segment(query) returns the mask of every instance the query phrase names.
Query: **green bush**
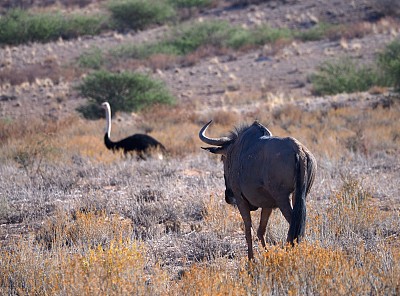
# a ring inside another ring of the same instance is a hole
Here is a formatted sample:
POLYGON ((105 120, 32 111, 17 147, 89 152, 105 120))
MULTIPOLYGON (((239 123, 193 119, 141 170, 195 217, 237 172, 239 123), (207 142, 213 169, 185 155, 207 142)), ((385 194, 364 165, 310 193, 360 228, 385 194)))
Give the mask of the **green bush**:
POLYGON ((279 39, 290 39, 293 35, 289 29, 275 29, 267 27, 260 27, 252 30, 243 28, 238 26, 233 26, 229 23, 224 21, 213 21, 209 22, 198 22, 189 24, 181 25, 175 28, 170 35, 160 42, 140 45, 124 45, 114 50, 113 55, 117 57, 129 58, 144 59, 153 54, 159 53, 182 56, 193 52, 202 46, 212 46, 216 48, 228 48, 239 49, 244 46, 253 45, 257 46, 277 41, 279 39))
POLYGON ((386 46, 385 50, 378 56, 378 64, 383 73, 384 78, 385 80, 385 84, 393 86, 400 90, 400 41, 396 40, 386 46))
POLYGON ((96 35, 104 31, 112 28, 110 24, 110 20, 106 16, 102 15, 85 15, 75 14, 64 18, 64 24, 63 29, 60 35, 66 39, 77 38, 78 36, 89 35, 96 35))
POLYGON ((60 31, 62 26, 62 22, 60 18, 55 15, 30 15, 25 11, 18 9, 9 11, 5 16, 0 18, 0 43, 11 44, 18 44, 31 41, 45 41, 51 40, 57 37, 56 32, 60 31))
POLYGON ((164 45, 168 45, 174 47, 182 55, 184 55, 194 51, 201 46, 205 45, 209 45, 217 47, 222 47, 227 37, 231 35, 234 28, 230 26, 228 22, 215 21, 210 22, 204 22, 181 26, 175 29, 173 33, 174 38, 168 40, 164 42, 164 45))
POLYGON ((349 93, 357 91, 365 91, 374 86, 380 86, 389 87, 394 86, 398 91, 400 88, 400 41, 397 40, 388 44, 382 53, 378 55, 376 64, 369 66, 357 66, 354 62, 347 58, 341 61, 335 63, 327 62, 323 63, 318 69, 316 73, 309 77, 313 85, 315 94, 320 95, 341 93, 345 92, 349 93))
POLYGON ((119 47, 112 51, 113 56, 121 58, 127 58, 144 59, 153 54, 160 54, 158 53, 180 56, 188 54, 205 45, 212 45, 216 47, 221 47, 226 43, 226 38, 232 35, 236 28, 231 28, 227 22, 213 21, 215 22, 197 23, 186 25, 182 25, 175 28, 170 35, 170 36, 158 42, 139 45, 124 45, 119 47))
POLYGON ((293 39, 293 34, 291 30, 286 28, 273 28, 266 26, 260 26, 252 30, 249 30, 237 27, 228 37, 227 43, 230 48, 238 49, 244 46, 261 46, 265 44, 276 42, 277 40, 284 39, 293 39))
MULTIPOLYGON (((305 32, 298 32, 285 28, 273 28, 266 26, 262 26, 252 29, 246 29, 242 27, 233 25, 225 21, 210 21, 208 22, 196 22, 177 26, 163 39, 157 42, 140 44, 125 44, 115 48, 110 51, 111 58, 120 59, 118 58, 146 59, 152 55, 157 54, 163 54, 173 56, 183 56, 192 53, 201 47, 209 46, 219 49, 230 48, 235 50, 248 47, 261 46, 265 44, 272 43, 282 39, 289 40, 296 38, 307 40, 314 40, 323 38, 330 27, 326 25, 316 26, 307 36, 305 32)), ((83 56, 82 59, 95 58, 92 56, 83 56)))
POLYGON ((241 35, 251 35, 250 31, 238 27, 232 26, 227 22, 221 21, 211 21, 213 22, 195 23, 182 25, 175 28, 170 35, 171 37, 167 37, 163 40, 159 42, 140 45, 124 45, 114 50, 113 53, 114 57, 144 59, 151 55, 160 53, 172 55, 181 56, 191 53, 198 49, 199 47, 209 45, 217 48, 230 47, 237 48, 247 43, 248 37, 241 37, 241 35))
POLYGON ((87 51, 82 54, 81 55, 78 59, 78 64, 80 67, 93 69, 98 70, 102 68, 102 67, 105 63, 105 59, 102 52, 100 48, 96 47, 94 47, 87 51))
POLYGON ((320 23, 307 30, 299 31, 294 34, 296 38, 304 42, 311 41, 315 41, 320 40, 326 37, 327 33, 333 30, 337 29, 338 26, 336 26, 329 24, 324 23, 320 23))
POLYGON ((64 16, 60 13, 44 13, 32 14, 20 9, 13 9, 0 18, 0 44, 18 44, 37 41, 40 42, 46 42, 57 39, 60 37, 67 39, 83 35, 95 35, 108 27, 105 16, 90 16, 76 15, 64 16))
POLYGON ((335 63, 327 62, 318 67, 318 72, 310 77, 312 82, 315 94, 320 95, 328 95, 340 93, 349 93, 359 91, 365 91, 372 87, 372 86, 381 84, 380 77, 376 68, 369 66, 359 66, 349 59, 345 59, 335 63))
POLYGON ((282 38, 290 38, 292 32, 288 29, 274 29, 262 26, 255 29, 247 29, 237 26, 235 26, 225 21, 214 21, 210 22, 197 23, 187 26, 182 26, 178 28, 174 34, 175 38, 166 42, 179 50, 182 54, 186 54, 195 50, 201 46, 210 45, 219 48, 229 48, 238 49, 247 45, 263 45, 267 43, 270 43, 282 38))
POLYGON ((155 1, 157 0, 120 0, 111 2, 108 6, 116 26, 120 30, 132 29, 136 30, 143 29, 152 24, 162 24, 176 17, 175 9, 165 0, 155 1))
POLYGON ((89 99, 88 104, 78 109, 87 119, 99 118, 102 114, 99 113, 98 107, 102 102, 107 101, 113 106, 112 112, 121 111, 129 112, 139 110, 143 108, 157 103, 164 104, 171 104, 175 101, 173 97, 162 82, 154 80, 147 76, 142 74, 129 72, 115 73, 104 71, 97 71, 87 76, 77 88, 81 95, 89 99))

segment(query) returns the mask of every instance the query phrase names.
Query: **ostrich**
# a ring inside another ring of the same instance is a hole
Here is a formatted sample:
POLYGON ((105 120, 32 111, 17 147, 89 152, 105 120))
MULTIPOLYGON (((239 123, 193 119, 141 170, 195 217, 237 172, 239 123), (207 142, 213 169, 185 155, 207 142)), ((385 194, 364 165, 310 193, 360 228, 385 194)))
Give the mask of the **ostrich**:
MULTIPOLYGON (((110 137, 111 129, 111 108, 109 102, 104 102, 101 106, 105 109, 106 113, 106 119, 107 123, 106 128, 106 132, 104 136, 104 142, 106 147, 114 152, 117 150, 123 150, 125 155, 130 152, 136 152, 139 158, 146 159, 145 155, 150 153, 152 149, 153 150, 158 149, 164 152, 166 151, 165 147, 158 141, 152 137, 148 135, 144 134, 135 134, 116 142, 111 141, 110 137)), ((162 159, 162 154, 158 156, 162 159)))

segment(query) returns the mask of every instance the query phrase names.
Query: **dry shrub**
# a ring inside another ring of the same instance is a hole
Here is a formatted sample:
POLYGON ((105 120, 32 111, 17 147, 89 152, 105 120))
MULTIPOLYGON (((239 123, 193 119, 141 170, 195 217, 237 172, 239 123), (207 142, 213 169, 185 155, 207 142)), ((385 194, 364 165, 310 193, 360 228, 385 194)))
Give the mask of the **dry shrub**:
POLYGON ((334 105, 315 110, 306 110, 293 105, 286 105, 273 109, 272 111, 265 108, 261 108, 256 112, 252 112, 246 115, 246 119, 256 118, 268 126, 273 134, 279 136, 293 136, 308 147, 316 155, 323 156, 334 161, 349 153, 360 153, 366 156, 371 156, 382 151, 395 151, 400 140, 398 136, 399 123, 396 119, 400 113, 400 104, 396 103, 387 108, 383 106, 375 107, 375 104, 358 107, 334 105))
POLYGON ((371 0, 371 3, 376 10, 385 16, 399 16, 400 14, 400 4, 398 1, 388 0, 371 0))
POLYGON ((195 108, 192 104, 188 103, 188 104, 183 103, 175 106, 155 105, 150 107, 145 111, 143 111, 141 115, 144 121, 150 123, 156 129, 161 129, 166 126, 171 125, 183 125, 189 121, 193 113, 195 108))
POLYGON ((48 251, 39 251, 36 246, 26 242, 21 242, 15 250, 1 250, 0 279, 0 293, 5 294, 48 295, 66 294, 71 295, 157 295, 165 294, 168 281, 166 274, 156 265, 152 266, 153 273, 148 273, 148 262, 145 257, 146 249, 141 243, 127 239, 112 239, 107 247, 100 246, 91 248, 83 253, 64 248, 48 251))
POLYGON ((300 109, 293 105, 286 105, 285 107, 280 109, 276 109, 272 114, 274 121, 278 121, 281 128, 285 130, 289 130, 292 126, 301 126, 302 124, 302 119, 304 112, 304 111, 300 109))
MULTIPOLYGON (((217 234, 225 236, 226 235, 233 236, 237 232, 242 230, 243 226, 242 219, 239 212, 237 208, 233 206, 226 203, 223 196, 210 195, 209 199, 205 202, 204 215, 204 222, 206 227, 213 230, 217 234)), ((243 246, 244 244, 244 234, 240 233, 241 237, 243 235, 243 246)))
MULTIPOLYGON (((132 163, 124 161, 94 167, 92 162, 81 168, 90 171, 95 183, 89 183, 88 191, 102 190, 103 185, 116 181, 103 196, 96 193, 96 199, 107 198, 102 206, 93 208, 85 206, 74 213, 60 212, 52 218, 46 219, 38 233, 36 242, 11 242, 7 248, 0 249, 0 294, 54 294, 161 295, 225 295, 288 295, 375 294, 395 295, 400 275, 400 268, 397 263, 400 258, 398 234, 400 230, 398 212, 382 213, 371 207, 371 196, 361 183, 353 179, 344 179, 342 187, 323 200, 311 201, 315 207, 308 207, 308 224, 305 242, 294 248, 281 248, 289 226, 278 211, 274 211, 269 224, 272 240, 278 240, 280 244, 268 246, 266 251, 257 251, 254 263, 248 263, 245 257, 246 245, 241 218, 238 210, 224 202, 222 188, 211 196, 203 193, 204 188, 198 184, 214 184, 217 172, 222 183, 222 176, 216 168, 218 163, 201 159, 186 165, 194 174, 196 169, 205 168, 209 174, 197 173, 195 178, 188 172, 176 175, 170 171, 182 166, 180 159, 172 159, 165 171, 152 162, 132 163), (185 220, 189 215, 183 210, 203 201, 205 206, 200 206, 196 213, 200 218, 185 220), (144 244, 129 239, 139 231, 145 238, 144 244), (115 215, 107 213, 119 203, 127 204, 115 215), (187 183, 187 191, 177 189, 186 177, 194 183, 187 183), (147 187, 140 182, 154 184, 155 179, 157 187, 147 187), (191 230, 185 231, 183 225, 191 222, 191 230), (176 276, 175 269, 182 268, 176 276), (124 218, 130 213, 131 220, 124 218), (178 205, 179 209, 171 209, 178 205)), ((296 110, 291 111, 305 130, 319 128, 322 121, 329 125, 328 115, 339 119, 339 127, 359 120, 353 109, 341 108, 330 114, 305 113, 298 119, 296 110)), ((96 133, 95 124, 77 124, 68 132, 72 134, 96 133)), ((299 128, 299 134, 307 139, 308 134, 299 128)), ((253 215, 255 227, 258 222, 258 214, 253 215)), ((183 127, 181 123, 167 127, 183 127)), ((296 132, 298 127, 294 123, 291 127, 296 132)), ((330 186, 328 181, 319 186, 330 186)), ((387 108, 375 111, 388 112, 387 108)), ((190 133, 183 128, 183 133, 190 133)))
POLYGON ((363 255, 361 262, 357 262, 342 251, 322 247, 318 244, 305 243, 300 246, 292 248, 273 247, 267 252, 256 258, 255 264, 248 265, 242 261, 238 268, 229 268, 229 263, 223 260, 206 268, 199 265, 195 265, 189 269, 178 283, 177 290, 184 291, 191 295, 207 294, 212 295, 325 295, 336 294, 340 295, 351 294, 373 294, 379 292, 392 295, 396 294, 396 278, 399 274, 399 267, 392 263, 399 259, 400 252, 395 249, 387 249, 380 251, 378 257, 384 256, 384 252, 389 252, 391 259, 391 266, 380 265, 374 257, 377 254, 363 250, 359 252, 363 255))
POLYGON ((200 144, 196 137, 194 135, 198 134, 199 126, 187 123, 180 125, 170 125, 166 126, 161 130, 155 130, 152 134, 156 138, 166 147, 167 151, 170 156, 174 156, 181 157, 189 154, 198 151, 200 144))
MULTIPOLYGON (((40 146, 53 145, 57 135, 61 134, 72 125, 73 121, 72 117, 65 118, 59 121, 55 121, 41 120, 40 118, 32 117, 27 117, 14 121, 0 120, 0 147, 3 146, 5 150, 8 146, 11 148, 15 147, 19 149, 11 149, 14 151, 26 151, 32 148, 40 146)), ((55 145, 54 148, 58 148, 55 145)))
POLYGON ((94 161, 106 163, 110 163, 116 160, 121 158, 123 155, 122 151, 114 153, 106 148, 103 140, 104 134, 100 133, 97 135, 92 134, 72 135, 71 137, 67 138, 60 139, 59 143, 64 148, 62 149, 71 154, 75 154, 92 159, 94 161))
POLYGON ((134 71, 140 68, 143 68, 143 64, 144 64, 143 60, 135 59, 111 59, 110 57, 110 65, 109 70, 114 72, 121 71, 134 71))
POLYGON ((209 110, 208 112, 195 114, 191 117, 192 122, 197 124, 200 126, 204 125, 207 121, 213 120, 213 125, 218 125, 222 128, 226 128, 228 133, 231 129, 232 129, 234 125, 238 123, 240 119, 240 116, 236 111, 232 110, 216 109, 218 110, 209 110))
POLYGON ((327 29, 326 34, 325 32, 327 38, 332 41, 338 40, 342 38, 348 39, 361 38, 371 33, 373 28, 371 24, 366 22, 360 22, 354 24, 348 25, 336 26, 329 29, 327 29))
POLYGON ((50 79, 54 83, 59 83, 63 71, 56 60, 51 58, 47 58, 44 62, 40 63, 26 65, 24 68, 18 69, 10 68, 6 68, 0 71, 0 84, 9 83, 12 85, 19 85, 25 82, 34 83, 38 79, 42 79, 46 78, 50 79))
POLYGON ((8 156, 15 159, 24 167, 25 163, 30 170, 37 166, 32 164, 40 165, 40 161, 45 160, 57 163, 60 161, 66 164, 78 156, 91 159, 96 162, 111 163, 122 158, 122 153, 113 153, 105 148, 104 141, 104 135, 103 122, 100 129, 98 122, 88 121, 82 120, 75 116, 71 116, 55 122, 51 121, 41 121, 36 118, 30 118, 22 119, 16 122, 0 121, 0 136, 2 147, 4 157, 8 156))
POLYGON ((326 210, 318 212, 312 211, 309 218, 310 222, 309 236, 316 240, 320 241, 324 244, 338 248, 348 249, 350 246, 354 246, 360 244, 367 244, 376 243, 376 241, 382 240, 381 234, 375 233, 379 223, 384 221, 385 219, 379 211, 377 207, 372 206, 372 196, 361 184, 358 180, 350 176, 346 176, 343 180, 342 188, 336 192, 332 193, 329 199, 329 204, 326 210))
POLYGON ((42 225, 36 236, 36 242, 49 249, 67 247, 83 249, 87 250, 98 246, 107 247, 113 239, 118 239, 130 237, 132 232, 132 221, 117 215, 109 215, 103 210, 81 208, 73 211, 71 215, 60 211, 53 217, 48 218, 42 225))
POLYGON ((194 65, 196 64, 202 59, 209 57, 219 56, 232 54, 232 51, 226 48, 220 48, 213 46, 209 45, 205 45, 200 47, 193 52, 187 54, 183 57, 181 58, 180 62, 181 66, 189 67, 194 65))
POLYGON ((376 216, 376 208, 372 207, 369 207, 372 196, 367 190, 365 190, 357 180, 351 178, 344 180, 342 187, 339 192, 338 192, 332 196, 331 204, 327 211, 328 215, 331 216, 331 222, 338 224, 331 228, 336 235, 343 235, 343 230, 348 229, 354 233, 359 232, 357 229, 363 230, 373 223, 372 219, 376 216), (347 218, 346 220, 342 219, 345 217, 347 218))
POLYGON ((281 38, 279 39, 270 44, 269 49, 266 53, 265 51, 264 54, 275 56, 277 54, 284 48, 290 45, 293 41, 290 39, 281 38))
POLYGON ((177 62, 178 58, 177 56, 167 54, 163 54, 159 53, 161 54, 154 54, 147 58, 144 64, 148 67, 152 69, 154 71, 158 69, 165 70, 171 68, 177 62))
POLYGON ((183 156, 198 150, 199 146, 195 136, 198 132, 199 127, 192 123, 190 119, 193 117, 193 111, 194 107, 189 104, 182 104, 178 106, 163 106, 159 105, 150 108, 145 112, 141 114, 145 123, 152 127, 152 135, 165 146, 170 156, 183 156))

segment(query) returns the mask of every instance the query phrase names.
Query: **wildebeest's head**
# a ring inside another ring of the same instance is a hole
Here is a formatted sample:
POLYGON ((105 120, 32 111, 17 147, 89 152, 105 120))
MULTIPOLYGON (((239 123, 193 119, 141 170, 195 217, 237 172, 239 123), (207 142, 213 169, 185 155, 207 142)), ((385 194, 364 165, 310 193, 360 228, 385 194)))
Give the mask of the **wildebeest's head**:
POLYGON ((199 135, 200 138, 204 143, 215 146, 217 147, 202 147, 202 149, 206 150, 214 154, 220 154, 222 160, 224 164, 224 179, 226 188, 225 193, 225 199, 228 204, 236 204, 236 201, 227 181, 226 173, 228 168, 226 159, 229 148, 234 141, 234 137, 230 137, 210 138, 205 135, 206 130, 212 121, 210 121, 200 130, 199 135))
POLYGON ((210 138, 205 135, 205 133, 208 127, 212 122, 212 120, 207 123, 207 124, 203 126, 199 133, 200 140, 207 144, 212 145, 218 147, 202 147, 202 149, 204 149, 212 153, 217 154, 221 154, 222 156, 226 156, 228 148, 232 142, 235 140, 231 137, 210 138))
POLYGON ((233 133, 232 131, 228 137, 212 138, 206 136, 205 133, 208 127, 213 121, 209 121, 206 125, 205 124, 199 133, 200 140, 207 144, 212 145, 217 147, 202 147, 202 149, 206 150, 212 153, 221 155, 221 160, 223 161, 224 169, 224 177, 226 189, 225 192, 225 199, 228 204, 236 204, 236 200, 233 193, 231 189, 230 181, 230 175, 232 172, 232 162, 230 159, 232 154, 236 154, 233 150, 238 139, 240 135, 249 133, 252 135, 248 135, 250 139, 257 134, 257 136, 272 136, 271 132, 265 127, 256 121, 251 125, 247 125, 237 129, 233 133))
POLYGON ((246 134, 246 138, 251 139, 255 137, 265 136, 270 137, 272 136, 272 133, 264 126, 257 121, 255 121, 251 126, 247 125, 240 128, 236 129, 236 131, 231 133, 228 137, 212 138, 206 136, 205 133, 212 121, 210 121, 200 130, 199 135, 200 140, 207 144, 212 145, 218 147, 203 147, 201 148, 213 153, 222 155, 222 159, 225 164, 225 160, 228 154, 230 154, 230 150, 234 145, 240 136, 246 134))

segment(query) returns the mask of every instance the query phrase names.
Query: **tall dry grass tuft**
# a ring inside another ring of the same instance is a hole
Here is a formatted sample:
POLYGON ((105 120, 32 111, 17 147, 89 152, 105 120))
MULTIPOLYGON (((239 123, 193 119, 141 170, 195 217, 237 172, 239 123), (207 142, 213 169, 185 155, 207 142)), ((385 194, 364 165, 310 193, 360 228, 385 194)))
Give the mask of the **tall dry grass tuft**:
POLYGON ((24 141, 28 144, 35 142, 35 137, 41 136, 45 135, 52 136, 58 133, 61 133, 64 129, 68 129, 72 125, 74 121, 72 117, 66 118, 58 122, 49 120, 43 120, 42 118, 28 117, 17 119, 0 119, 0 148, 5 145, 11 142, 15 146, 19 145, 15 142, 20 142, 24 141))
POLYGON ((1 250, 1 263, 0 290, 2 294, 51 295, 59 294, 76 295, 150 295, 160 295, 165 293, 168 282, 165 274, 158 266, 153 266, 152 273, 147 272, 147 259, 143 256, 145 252, 144 246, 135 241, 116 239, 111 241, 108 247, 94 247, 84 253, 71 251, 67 249, 59 249, 51 251, 40 250, 36 246, 22 241, 14 252, 1 250))
POLYGON ((225 204, 224 197, 211 195, 209 200, 205 204, 204 213, 204 223, 207 228, 212 229, 216 233, 220 235, 225 236, 229 235, 233 236, 234 234, 243 230, 242 219, 239 212, 236 207, 225 204))
POLYGON ((121 216, 113 214, 107 214, 104 210, 100 209, 80 208, 79 210, 75 210, 69 215, 65 212, 59 211, 53 216, 44 221, 40 229, 36 235, 36 241, 39 245, 49 249, 59 249, 63 247, 67 247, 79 250, 86 250, 100 246, 105 248, 110 245, 110 241, 114 240, 130 238, 132 231, 132 221, 121 216))
POLYGON ((249 264, 243 261, 239 263, 237 268, 229 268, 229 262, 222 260, 216 264, 211 264, 208 268, 204 268, 200 265, 195 265, 189 269, 178 283, 178 291, 186 291, 191 295, 207 294, 208 295, 312 295, 316 294, 320 295, 371 294, 376 294, 394 295, 399 286, 396 277, 399 273, 399 268, 395 263, 399 258, 400 252, 395 249, 383 249, 380 255, 387 251, 391 262, 389 266, 382 266, 373 259, 374 253, 363 250, 361 252, 363 256, 359 263, 344 252, 330 248, 322 247, 318 244, 304 243, 300 246, 289 248, 273 247, 267 252, 257 256, 254 263, 249 264))

